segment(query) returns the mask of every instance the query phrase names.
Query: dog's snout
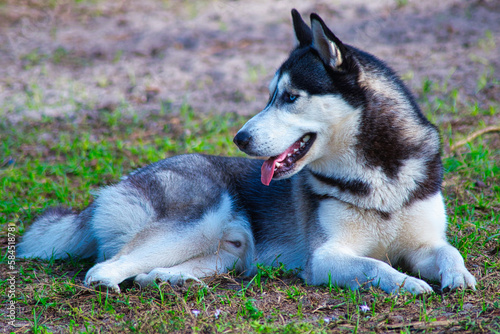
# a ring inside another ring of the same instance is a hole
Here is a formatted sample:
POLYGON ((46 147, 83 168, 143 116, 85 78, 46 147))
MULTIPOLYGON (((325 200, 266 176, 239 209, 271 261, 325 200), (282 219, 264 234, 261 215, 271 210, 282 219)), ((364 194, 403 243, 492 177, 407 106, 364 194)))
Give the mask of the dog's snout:
POLYGON ((249 132, 245 131, 241 131, 237 133, 233 140, 234 143, 242 150, 246 149, 249 145, 250 141, 251 141, 252 137, 249 132))

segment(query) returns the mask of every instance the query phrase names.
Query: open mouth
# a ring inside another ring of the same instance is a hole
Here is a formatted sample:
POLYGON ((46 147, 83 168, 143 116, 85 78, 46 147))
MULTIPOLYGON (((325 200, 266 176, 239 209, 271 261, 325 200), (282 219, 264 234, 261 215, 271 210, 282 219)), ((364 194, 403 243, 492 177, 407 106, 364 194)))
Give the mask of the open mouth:
POLYGON ((272 179, 282 177, 290 173, 294 170, 297 161, 301 159, 309 150, 316 138, 316 133, 307 133, 293 144, 284 152, 277 156, 271 157, 262 164, 261 171, 261 182, 265 185, 269 185, 272 179))

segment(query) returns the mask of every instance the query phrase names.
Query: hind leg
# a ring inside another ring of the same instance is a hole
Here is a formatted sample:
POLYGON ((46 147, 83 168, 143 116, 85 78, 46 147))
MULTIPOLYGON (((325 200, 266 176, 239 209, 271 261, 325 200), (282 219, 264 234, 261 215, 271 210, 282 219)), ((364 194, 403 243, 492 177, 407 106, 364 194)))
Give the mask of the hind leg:
MULTIPOLYGON (((199 221, 185 225, 172 226, 164 223, 158 223, 143 230, 124 246, 119 253, 110 259, 96 265, 90 269, 85 278, 85 285, 89 286, 102 285, 119 292, 118 284, 127 278, 134 277, 140 274, 148 273, 157 268, 171 268, 177 276, 185 272, 186 277, 202 277, 226 270, 226 267, 236 266, 236 269, 242 270, 248 266, 253 256, 254 247, 250 229, 247 221, 232 211, 230 198, 225 197, 217 209, 208 211, 199 221)), ((144 276, 140 276, 141 281, 146 282, 144 276)), ((163 276, 158 278, 166 277, 165 270, 163 276)))
POLYGON ((217 254, 213 254, 188 260, 178 265, 168 268, 155 268, 147 274, 140 274, 135 277, 134 281, 136 282, 142 287, 153 284, 158 281, 167 282, 173 285, 181 285, 188 281, 202 282, 198 279, 205 277, 211 276, 215 274, 227 272, 230 269, 235 268, 241 270, 238 257, 231 253, 224 250, 217 254))
POLYGON ((160 236, 155 239, 147 239, 141 246, 133 245, 127 245, 128 248, 111 259, 96 265, 90 269, 86 276, 85 281, 85 286, 104 286, 118 292, 120 291, 118 284, 128 278, 138 276, 137 281, 142 286, 152 283, 156 279, 180 283, 185 280, 190 279, 196 280, 200 278, 227 271, 227 267, 242 270, 247 267, 253 251, 253 243, 247 230, 241 226, 225 226, 220 238, 209 240, 201 238, 197 235, 181 238, 184 240, 166 240, 160 236))

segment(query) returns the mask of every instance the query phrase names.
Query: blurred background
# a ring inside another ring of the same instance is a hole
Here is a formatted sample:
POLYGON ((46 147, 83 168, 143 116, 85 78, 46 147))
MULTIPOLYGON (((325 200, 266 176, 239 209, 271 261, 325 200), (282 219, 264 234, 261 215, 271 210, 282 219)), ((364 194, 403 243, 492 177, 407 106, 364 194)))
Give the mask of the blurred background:
POLYGON ((142 114, 159 109, 162 100, 174 109, 187 102, 196 113, 213 112, 217 113, 234 112, 244 115, 253 115, 266 104, 268 82, 295 43, 290 14, 291 8, 297 8, 308 22, 309 13, 317 12, 344 43, 354 45, 381 58, 396 70, 419 96, 455 90, 457 106, 471 98, 485 111, 500 100, 500 90, 498 85, 500 58, 500 1, 494 0, 386 0, 374 1, 352 0, 270 1, 200 0, 196 1, 166 0, 116 0, 1 0, 0 5, 0 115, 14 121, 27 117, 37 119, 46 116, 75 116, 83 113, 117 109, 142 114))

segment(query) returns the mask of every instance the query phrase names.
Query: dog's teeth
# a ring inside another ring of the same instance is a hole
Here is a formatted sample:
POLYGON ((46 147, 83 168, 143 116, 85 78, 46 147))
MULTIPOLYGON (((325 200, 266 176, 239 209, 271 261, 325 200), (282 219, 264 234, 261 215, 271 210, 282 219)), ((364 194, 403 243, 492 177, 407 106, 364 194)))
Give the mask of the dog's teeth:
MULTIPOLYGON (((298 150, 299 149, 294 149, 294 153, 296 153, 298 150)), ((302 143, 301 142, 301 144, 302 144, 302 143)))
POLYGON ((287 157, 291 157, 292 155, 292 153, 288 153, 287 156, 287 157))
POLYGON ((303 141, 304 143, 309 141, 310 139, 310 135, 306 135, 303 139, 303 141))
POLYGON ((302 148, 306 145, 305 144, 304 142, 300 142, 300 148, 302 148))
POLYGON ((277 168, 278 168, 282 165, 278 162, 277 161, 275 165, 276 167, 277 168))

